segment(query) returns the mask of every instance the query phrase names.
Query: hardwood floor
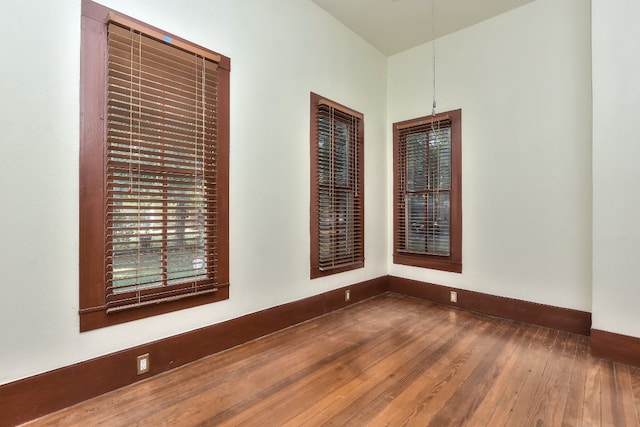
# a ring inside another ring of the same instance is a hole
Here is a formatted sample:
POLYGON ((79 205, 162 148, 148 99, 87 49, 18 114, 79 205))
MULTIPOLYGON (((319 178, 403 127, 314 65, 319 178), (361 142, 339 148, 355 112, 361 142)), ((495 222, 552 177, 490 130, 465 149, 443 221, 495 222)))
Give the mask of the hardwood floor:
POLYGON ((588 337, 480 315, 394 294, 385 294, 149 379, 33 421, 30 425, 81 426, 94 425, 123 426, 200 425, 285 426, 349 425, 354 426, 639 426, 640 398, 640 369, 590 357, 588 337))

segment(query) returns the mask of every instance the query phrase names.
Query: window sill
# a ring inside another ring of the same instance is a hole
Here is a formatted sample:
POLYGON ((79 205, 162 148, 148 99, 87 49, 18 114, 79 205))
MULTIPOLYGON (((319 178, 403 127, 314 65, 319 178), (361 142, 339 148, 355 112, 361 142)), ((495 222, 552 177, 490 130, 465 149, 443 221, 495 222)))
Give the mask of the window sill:
POLYGON ((398 264, 418 267, 444 271, 458 273, 462 273, 462 263, 463 262, 451 259, 451 257, 443 257, 431 255, 411 255, 394 253, 393 260, 394 264, 398 264))
POLYGON ((200 294, 176 300, 107 313, 106 307, 97 307, 93 309, 84 309, 80 311, 80 332, 84 332, 157 315, 224 300, 229 299, 229 284, 223 284, 216 287, 217 291, 212 293, 200 294))
POLYGON ((321 270, 317 267, 312 267, 310 271, 310 278, 313 279, 327 276, 361 268, 364 268, 364 259, 351 264, 327 270, 321 270))

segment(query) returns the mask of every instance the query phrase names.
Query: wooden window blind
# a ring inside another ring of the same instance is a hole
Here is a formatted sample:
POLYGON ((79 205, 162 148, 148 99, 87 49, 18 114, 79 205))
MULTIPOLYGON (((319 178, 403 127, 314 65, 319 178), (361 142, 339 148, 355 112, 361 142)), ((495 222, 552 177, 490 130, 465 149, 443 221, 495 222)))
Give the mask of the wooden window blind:
POLYGON ((230 60, 226 57, 111 10, 89 0, 82 0, 82 16, 80 104, 81 108, 80 171, 80 331, 90 330, 228 298, 229 257, 228 252, 229 84, 230 60))
POLYGON ((400 251, 449 256, 450 252, 450 202, 451 180, 451 131, 449 119, 445 119, 426 124, 421 124, 400 129, 400 160, 401 164, 400 185, 404 195, 400 208, 403 214, 399 217, 400 251))
POLYGON ((315 195, 312 218, 314 231, 312 241, 312 277, 335 273, 363 266, 364 259, 363 188, 363 115, 312 93, 313 127, 312 147, 314 168, 312 179, 312 191, 315 195))
POLYGON ((452 113, 412 120, 394 125, 395 160, 395 216, 394 225, 395 245, 394 258, 407 259, 434 259, 433 268, 448 269, 437 267, 443 264, 452 268, 457 268, 459 253, 458 242, 453 240, 460 238, 461 225, 459 215, 460 211, 459 148, 459 129, 454 130, 453 125, 459 126, 459 110, 452 113))
POLYGON ((107 306, 109 310, 156 302, 160 299, 181 297, 196 293, 215 291, 215 228, 216 184, 215 180, 216 78, 217 64, 206 58, 164 43, 135 30, 111 22, 108 27, 107 148, 106 258, 105 271, 107 306))

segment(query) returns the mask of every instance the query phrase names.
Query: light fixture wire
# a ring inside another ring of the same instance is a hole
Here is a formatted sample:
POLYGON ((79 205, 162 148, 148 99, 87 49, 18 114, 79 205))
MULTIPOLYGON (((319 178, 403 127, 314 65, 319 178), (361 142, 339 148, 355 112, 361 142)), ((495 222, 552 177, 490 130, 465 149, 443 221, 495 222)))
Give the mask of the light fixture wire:
MULTIPOLYGON (((439 136, 440 124, 436 119, 436 38, 436 9, 435 4, 436 0, 431 0, 432 47, 432 110, 431 133, 431 137, 436 150, 436 169, 435 182, 430 185, 435 186, 434 213, 434 228, 437 228, 440 217, 440 188, 441 184, 440 167, 441 160, 440 155, 440 144, 438 140, 439 136)), ((431 148, 431 143, 429 143, 429 152, 431 148)), ((429 210, 428 201, 427 203, 427 211, 429 210)))
POLYGON ((435 119, 436 111, 436 44, 436 30, 435 21, 436 15, 435 0, 431 0, 431 13, 432 35, 432 101, 432 115, 435 119))

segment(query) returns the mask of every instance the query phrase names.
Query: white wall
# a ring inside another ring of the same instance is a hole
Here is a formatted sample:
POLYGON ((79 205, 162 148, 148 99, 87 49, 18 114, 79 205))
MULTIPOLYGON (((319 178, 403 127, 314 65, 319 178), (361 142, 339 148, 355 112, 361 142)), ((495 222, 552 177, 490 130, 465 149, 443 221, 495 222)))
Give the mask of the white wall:
POLYGON ((3 56, 0 84, 0 133, 2 152, 0 159, 0 264, 2 268, 0 308, 0 384, 218 322, 386 274, 387 260, 386 171, 386 58, 308 0, 192 0, 187 3, 164 0, 103 0, 103 4, 231 57, 230 300, 81 334, 78 329, 78 200, 80 0, 46 2, 0 1, 0 50, 3 56), (332 277, 309 281, 309 91, 314 91, 365 114, 366 268, 332 277))
POLYGON ((640 293, 633 280, 638 277, 639 228, 634 225, 640 209, 640 197, 629 191, 640 175, 634 160, 639 154, 640 126, 635 119, 640 88, 634 73, 640 63, 634 44, 639 35, 632 17, 639 15, 634 0, 620 0, 627 9, 609 10, 603 0, 594 0, 593 201, 591 166, 592 161, 590 7, 588 0, 540 0, 438 40, 438 111, 463 108, 463 274, 453 274, 391 264, 391 123, 431 112, 431 44, 426 44, 387 59, 308 0, 192 0, 188 3, 163 0, 103 0, 103 4, 232 57, 231 81, 230 300, 81 334, 78 330, 78 184, 80 0, 36 2, 0 1, 0 50, 2 54, 0 88, 0 198, 0 290, 0 384, 204 326, 364 280, 388 274, 591 312, 592 273, 594 328, 640 336, 638 317, 633 315, 640 293), (314 91, 365 113, 366 268, 331 277, 309 281, 309 166, 308 117, 309 91, 314 91))
MULTIPOLYGON (((587 311, 591 309, 591 100, 590 5, 586 0, 538 0, 507 13, 437 40, 436 47, 438 112, 462 108, 463 256, 463 274, 448 273, 390 264, 389 271, 393 275, 502 296, 587 311)), ((388 58, 388 123, 431 114, 431 47, 429 43, 388 58)), ((390 142, 388 169, 392 166, 390 142)), ((389 224, 392 217, 389 205, 389 224)))
POLYGON ((635 0, 618 0, 614 2, 602 0, 592 0, 593 98, 593 328, 640 338, 640 191, 636 188, 640 182, 640 82, 638 78, 640 67, 640 51, 638 47, 640 32, 637 21, 640 14, 640 3, 635 0))

